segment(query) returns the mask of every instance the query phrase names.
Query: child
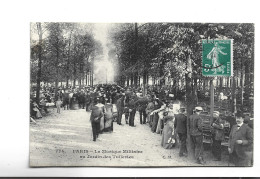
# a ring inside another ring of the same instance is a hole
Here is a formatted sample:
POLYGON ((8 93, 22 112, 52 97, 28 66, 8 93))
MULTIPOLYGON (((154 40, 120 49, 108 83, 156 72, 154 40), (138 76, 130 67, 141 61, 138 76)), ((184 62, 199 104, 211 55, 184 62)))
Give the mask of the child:
POLYGON ((59 113, 60 115, 60 110, 62 102, 59 96, 57 102, 56 100, 57 113, 59 113))

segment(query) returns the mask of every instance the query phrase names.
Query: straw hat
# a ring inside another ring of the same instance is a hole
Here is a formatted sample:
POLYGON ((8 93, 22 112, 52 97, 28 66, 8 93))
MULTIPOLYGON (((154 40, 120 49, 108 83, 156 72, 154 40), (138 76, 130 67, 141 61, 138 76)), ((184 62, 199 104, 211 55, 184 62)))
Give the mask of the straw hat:
POLYGON ((194 110, 199 111, 203 111, 203 108, 199 106, 198 106, 194 108, 196 109, 194 110))

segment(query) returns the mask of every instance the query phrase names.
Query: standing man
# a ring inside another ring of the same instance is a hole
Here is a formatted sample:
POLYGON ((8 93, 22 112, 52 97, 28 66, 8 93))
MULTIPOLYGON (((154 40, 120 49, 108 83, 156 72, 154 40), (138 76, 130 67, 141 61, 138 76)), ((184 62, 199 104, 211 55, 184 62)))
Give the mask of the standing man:
POLYGON ((202 107, 195 107, 195 112, 194 114, 190 116, 188 123, 188 128, 191 139, 191 149, 194 154, 195 158, 197 163, 200 164, 204 165, 205 163, 205 161, 203 159, 203 141, 202 124, 202 120, 200 116, 200 114, 203 110, 202 107))
POLYGON ((91 99, 89 91, 87 91, 85 97, 85 101, 86 111, 90 110, 89 109, 90 103, 91 103, 91 99))
POLYGON ((129 114, 130 116, 129 108, 129 104, 131 97, 129 93, 125 93, 124 106, 125 120, 126 124, 129 124, 129 114))
POLYGON ((83 90, 82 89, 79 95, 79 108, 80 108, 84 109, 85 107, 85 94, 83 90))
POLYGON ((130 115, 129 120, 129 126, 133 127, 137 127, 134 125, 134 120, 136 112, 135 100, 135 96, 133 95, 132 95, 129 102, 129 111, 130 115))
POLYGON ((148 104, 148 100, 149 100, 147 96, 144 97, 140 96, 140 97, 136 102, 136 106, 138 106, 139 113, 140 117, 140 124, 146 124, 146 116, 147 118, 146 113, 146 108, 148 104))
POLYGON ((74 94, 72 90, 70 90, 69 95, 69 109, 72 109, 72 102, 73 96, 74 94))
POLYGON ((251 159, 252 161, 253 143, 253 133, 252 129, 245 124, 242 115, 241 116, 240 114, 236 116, 236 122, 237 124, 232 127, 229 138, 229 145, 228 150, 230 154, 232 157, 233 161, 236 166, 251 166, 252 164, 251 159))
POLYGON ((154 109, 154 104, 151 98, 148 97, 148 103, 146 109, 146 111, 147 121, 150 127, 152 126, 152 116, 150 116, 150 114, 154 109))
POLYGON ((213 118, 214 122, 212 124, 213 131, 212 132, 212 140, 213 138, 212 150, 213 156, 216 158, 213 160, 217 161, 221 161, 221 143, 224 139, 224 124, 223 120, 219 117, 219 112, 217 111, 216 110, 213 114, 213 118))
POLYGON ((93 137, 93 141, 97 141, 95 140, 97 139, 100 132, 100 125, 101 119, 104 115, 104 111, 103 106, 100 106, 100 102, 99 104, 98 99, 94 99, 93 104, 93 106, 91 108, 91 113, 90 118, 92 129, 93 137))
POLYGON ((119 98, 116 103, 118 116, 117 117, 117 123, 118 125, 122 125, 121 122, 122 117, 124 110, 124 96, 122 95, 120 95, 119 98))
POLYGON ((187 116, 184 115, 184 113, 185 109, 180 109, 179 112, 179 114, 176 114, 175 117, 174 126, 177 134, 178 134, 180 141, 180 148, 179 155, 180 157, 185 156, 187 156, 187 149, 186 145, 187 133, 187 116))

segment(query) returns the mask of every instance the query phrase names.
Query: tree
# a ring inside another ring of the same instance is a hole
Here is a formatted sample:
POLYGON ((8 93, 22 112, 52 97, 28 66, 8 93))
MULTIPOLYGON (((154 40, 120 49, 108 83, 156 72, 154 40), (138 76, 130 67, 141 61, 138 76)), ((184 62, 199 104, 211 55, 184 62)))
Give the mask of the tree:
MULTIPOLYGON (((36 23, 31 23, 31 32, 32 30, 31 38, 32 39, 33 32, 36 31, 38 36, 38 42, 34 43, 32 43, 34 41, 31 41, 32 47, 31 48, 31 56, 35 55, 35 57, 38 61, 37 66, 37 71, 36 80, 37 84, 36 91, 36 101, 39 105, 40 87, 41 89, 40 83, 42 79, 42 64, 44 47, 43 38, 44 33, 47 29, 48 27, 48 23, 42 23, 38 22, 36 23), (36 30, 33 30, 35 27, 36 25, 36 30)), ((34 71, 31 67, 31 71, 33 72, 34 71)), ((33 77, 34 75, 31 75, 31 79, 33 77)))
POLYGON ((49 62, 54 69, 55 89, 55 96, 57 93, 58 87, 58 83, 61 78, 60 72, 62 65, 63 67, 64 60, 63 56, 65 44, 65 40, 63 36, 63 24, 61 23, 51 23, 50 22, 49 27, 48 45, 47 49, 49 53, 49 62))

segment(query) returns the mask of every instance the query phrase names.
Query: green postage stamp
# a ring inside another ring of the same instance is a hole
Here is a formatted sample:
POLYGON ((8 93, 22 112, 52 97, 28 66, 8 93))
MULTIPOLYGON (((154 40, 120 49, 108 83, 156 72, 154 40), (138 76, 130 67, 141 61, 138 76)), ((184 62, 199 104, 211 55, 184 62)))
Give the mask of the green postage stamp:
POLYGON ((228 77, 233 75, 233 42, 232 38, 227 40, 202 40, 202 67, 203 65, 202 74, 204 76, 224 76, 228 77))

